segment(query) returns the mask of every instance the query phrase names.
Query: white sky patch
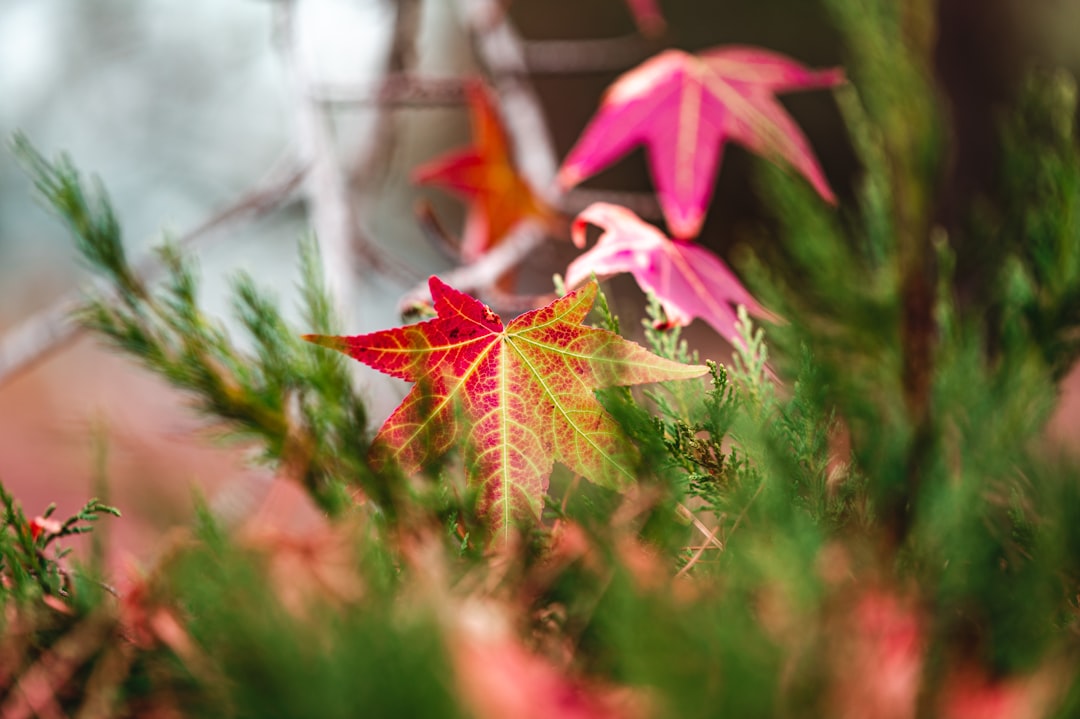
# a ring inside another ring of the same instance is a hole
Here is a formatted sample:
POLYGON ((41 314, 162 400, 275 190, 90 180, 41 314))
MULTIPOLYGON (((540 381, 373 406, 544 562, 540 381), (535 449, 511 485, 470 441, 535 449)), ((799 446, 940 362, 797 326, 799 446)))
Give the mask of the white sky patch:
POLYGON ((53 20, 57 14, 51 3, 32 0, 0 5, 0 118, 10 119, 20 115, 20 109, 33 104, 40 96, 52 88, 59 68, 57 55, 54 50, 57 40, 53 20))
POLYGON ((391 40, 394 14, 393 4, 384 2, 357 2, 350 0, 305 0, 298 4, 296 21, 306 68, 317 81, 333 84, 348 84, 362 82, 373 82, 380 79, 391 40))

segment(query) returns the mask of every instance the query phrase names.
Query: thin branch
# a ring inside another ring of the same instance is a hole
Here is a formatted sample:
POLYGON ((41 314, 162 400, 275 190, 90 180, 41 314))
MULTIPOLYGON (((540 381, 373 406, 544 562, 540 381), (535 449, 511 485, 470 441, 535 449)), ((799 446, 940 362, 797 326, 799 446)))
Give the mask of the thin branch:
MULTIPOLYGON (((352 182, 363 197, 367 188, 380 185, 389 170, 398 136, 396 119, 385 104, 376 104, 371 106, 373 117, 370 139, 363 145, 354 165, 352 182)), ((385 94, 393 82, 392 78, 399 77, 413 70, 416 64, 416 40, 420 19, 420 9, 419 0, 395 0, 397 5, 390 49, 387 58, 380 95, 385 94)))
MULTIPOLYGON (((476 288, 482 299, 499 311, 521 313, 553 301, 557 296, 551 293, 539 295, 521 295, 500 290, 497 281, 499 276, 510 267, 503 269, 501 260, 492 268, 488 269, 481 263, 485 258, 474 264, 481 264, 475 275, 486 279, 486 272, 499 273, 487 286, 480 284, 476 288)), ((417 206, 416 214, 419 225, 424 233, 432 243, 444 251, 448 258, 459 259, 460 242, 447 231, 439 221, 430 204, 423 202, 417 206)), ((413 307, 415 302, 419 302, 426 298, 426 283, 413 289, 408 297, 402 300, 402 310, 413 307)))
POLYGON ((553 185, 558 163, 557 154, 540 103, 527 76, 528 68, 523 42, 511 25, 497 0, 457 0, 465 24, 473 38, 478 53, 488 69, 500 101, 500 108, 515 146, 517 165, 525 179, 551 204, 557 206, 560 199, 553 185))
POLYGON ((738 528, 747 514, 751 506, 760 495, 765 485, 765 480, 763 479, 759 484, 754 493, 740 512, 727 535, 727 540, 730 541, 730 537, 738 528))
POLYGON ((663 219, 662 209, 654 193, 646 192, 603 190, 580 187, 575 187, 564 194, 559 209, 568 215, 575 216, 595 202, 606 202, 620 205, 629 209, 643 219, 650 220, 659 220, 663 219))
MULTIPOLYGON (((462 266, 441 275, 441 280, 463 292, 486 290, 494 285, 498 279, 508 270, 518 265, 545 240, 545 234, 537 222, 526 221, 519 224, 503 241, 472 264, 462 266)), ((429 300, 427 281, 415 287, 400 300, 399 307, 403 312, 429 300)))
MULTIPOLYGON (((407 58, 409 54, 392 49, 386 77, 382 82, 363 85, 334 84, 312 81, 309 90, 311 99, 329 105, 434 108, 463 105, 466 101, 464 89, 467 80, 462 78, 428 77, 412 74, 412 64, 397 64, 395 57, 407 58)), ((505 74, 581 74, 624 71, 646 59, 650 51, 649 44, 636 35, 593 40, 564 40, 520 41, 525 63, 520 70, 509 64, 505 74)), ((404 37, 404 30, 395 31, 395 43, 404 37)), ((406 5, 416 0, 398 0, 406 5)), ((399 7, 399 17, 407 8, 399 7)))
MULTIPOLYGON (((559 203, 561 195, 554 185, 557 163, 557 155, 540 104, 526 75, 527 69, 522 41, 509 23, 502 5, 496 0, 458 0, 458 8, 473 39, 478 53, 487 66, 499 100, 507 131, 515 143, 517 165, 526 180, 553 206, 559 203)), ((498 279, 508 270, 518 265, 544 241, 544 231, 537 222, 524 220, 502 242, 475 262, 444 274, 443 280, 462 291, 486 290, 495 286, 498 279)), ((404 312, 427 301, 428 290, 425 282, 415 287, 402 298, 399 306, 404 312)))
POLYGON ((0 709, 0 715, 6 719, 28 719, 32 717, 65 717, 56 697, 79 668, 83 666, 100 648, 112 625, 112 620, 101 611, 89 616, 49 647, 29 666, 9 693, 0 709))
POLYGON ((554 293, 550 293, 531 295, 520 294, 503 291, 497 285, 488 287, 480 292, 480 298, 499 312, 519 314, 541 307, 554 301, 559 296, 554 293))
POLYGON ((309 90, 311 100, 327 105, 356 106, 360 107, 381 106, 420 108, 437 108, 462 106, 466 101, 465 90, 466 80, 459 78, 440 78, 424 77, 406 72, 389 74, 382 82, 365 85, 347 85, 324 83, 313 83, 309 90))
MULTIPOLYGON (((82 288, 65 294, 46 308, 32 315, 0 337, 0 386, 11 381, 55 351, 70 344, 83 332, 84 328, 70 319, 72 313, 84 303, 87 290, 105 291, 105 283, 97 283, 91 288, 82 288)), ((262 187, 246 194, 233 204, 216 213, 174 241, 179 247, 187 247, 207 238, 225 226, 248 217, 257 217, 278 207, 294 194, 305 174, 304 170, 291 169, 286 171, 272 171, 274 177, 262 187)), ((161 275, 165 268, 157 253, 151 253, 134 264, 136 278, 144 282, 151 282, 161 275)))
MULTIPOLYGON (((397 119, 387 104, 375 104, 370 111, 373 115, 369 139, 363 143, 354 163, 350 181, 350 188, 357 199, 357 205, 369 213, 390 172, 399 135, 397 119)), ((396 10, 391 46, 387 56, 383 82, 378 94, 383 95, 394 92, 399 83, 397 78, 409 77, 416 65, 416 37, 419 29, 421 10, 420 0, 396 0, 396 10)), ((378 245, 370 244, 368 250, 378 261, 376 266, 392 272, 406 282, 413 282, 423 273, 378 245)))
POLYGON ((638 34, 610 38, 581 40, 558 40, 528 41, 523 44, 525 63, 529 71, 536 74, 560 74, 618 72, 624 71, 644 61, 650 53, 651 45, 638 34))
MULTIPOLYGON (((304 187, 305 197, 314 230, 320 246, 324 274, 328 293, 340 317, 350 308, 345 295, 353 277, 354 249, 362 250, 358 221, 349 196, 347 175, 340 164, 329 118, 323 105, 313 100, 310 88, 313 83, 309 60, 303 50, 300 31, 295 19, 295 0, 288 0, 278 5, 277 34, 293 94, 294 122, 294 135, 300 157, 309 168, 304 187)), ((365 258, 374 265, 374 258, 367 252, 365 258)))
POLYGON ((706 537, 706 544, 710 543, 716 548, 723 551, 724 547, 723 542, 716 538, 715 534, 687 507, 683 504, 679 503, 676 509, 677 513, 692 523, 694 527, 706 537))
POLYGON ((440 250, 446 258, 455 262, 460 261, 461 253, 461 240, 455 237, 446 229, 437 216, 431 203, 421 199, 415 207, 415 214, 417 222, 422 232, 429 242, 440 250))
MULTIPOLYGON (((716 541, 716 536, 721 529, 721 525, 718 525, 705 534, 705 541, 702 545, 698 547, 694 554, 690 559, 675 575, 676 578, 686 575, 692 567, 698 563, 706 550, 711 549, 716 549, 717 547, 713 546, 713 542, 716 541)), ((722 551, 722 543, 718 546, 722 551)))

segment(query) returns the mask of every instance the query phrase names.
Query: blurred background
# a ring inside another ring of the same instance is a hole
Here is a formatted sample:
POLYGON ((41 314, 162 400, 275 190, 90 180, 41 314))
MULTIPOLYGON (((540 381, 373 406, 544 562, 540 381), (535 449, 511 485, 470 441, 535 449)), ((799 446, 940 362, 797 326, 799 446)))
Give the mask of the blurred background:
MULTIPOLYGON (((419 197, 430 201, 451 235, 461 234, 462 204, 437 191, 413 189, 408 176, 415 166, 468 142, 468 113, 452 89, 455 79, 492 70, 475 27, 505 19, 520 37, 531 71, 519 79, 536 92, 559 161, 590 117, 604 88, 620 73, 667 46, 695 50, 726 43, 763 45, 816 67, 843 63, 842 49, 820 4, 803 0, 659 2, 669 26, 661 37, 642 37, 624 0, 516 0, 510 4, 443 0, 298 0, 292 3, 249 0, 103 0, 75 4, 59 0, 0 0, 0 273, 0 333, 19 329, 89 283, 63 226, 41 206, 5 141, 19 129, 48 157, 66 151, 82 171, 99 175, 115 203, 133 259, 143 257, 165 236, 179 237, 314 162, 319 170, 263 211, 200 234, 191 247, 201 269, 204 305, 228 324, 228 277, 247 270, 291 307, 295 299, 297 241, 313 227, 335 246, 324 248, 334 269, 347 332, 357 333, 400 324, 399 299, 430 274, 452 269, 454 258, 422 231, 413 211, 419 197), (449 84, 451 91, 414 101, 376 102, 387 69, 449 84), (350 213, 350 231, 334 239, 334 210, 350 213), (329 203, 318 178, 337 182, 346 194, 329 203), (477 5, 496 9, 479 20, 467 10, 477 5)), ((302 494, 277 485, 270 471, 249 465, 244 449, 219 445, 179 395, 126 359, 83 335, 0 379, 0 478, 33 516, 55 500, 62 514, 76 510, 89 495, 104 495, 126 514, 108 527, 116 553, 151 558, 163 532, 189 518, 194 491, 205 494, 220 511, 235 516, 270 511, 284 523, 309 521, 302 494)), ((1030 59, 1080 67, 1080 3, 1069 0, 942 0, 937 72, 953 117, 957 186, 974 192, 993 163, 993 113, 1030 59)), ((702 241, 725 256, 761 231, 767 214, 753 195, 752 160, 739 148, 727 150, 702 241)), ((835 105, 828 93, 807 93, 782 100, 807 133, 843 203, 857 170, 835 105)), ((644 197, 651 184, 640 151, 587 183, 581 194, 566 198, 570 213, 613 190, 644 197)), ((545 291, 574 254, 567 245, 552 241, 532 254, 518 282, 530 291, 545 291)), ((1048 439, 1075 452, 1080 424, 1080 375, 1072 373, 1048 439)), ((405 393, 404 384, 356 370, 379 423, 405 393)), ((631 282, 614 282, 620 314, 640 313, 641 297, 631 282)), ((724 352, 707 328, 693 326, 689 338, 708 357, 724 352)))

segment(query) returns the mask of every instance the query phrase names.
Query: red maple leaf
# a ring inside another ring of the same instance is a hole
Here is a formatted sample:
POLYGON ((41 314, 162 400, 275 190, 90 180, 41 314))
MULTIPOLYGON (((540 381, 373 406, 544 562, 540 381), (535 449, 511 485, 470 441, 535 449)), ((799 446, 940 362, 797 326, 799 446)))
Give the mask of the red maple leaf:
POLYGON ((678 238, 692 238, 699 233, 711 195, 723 145, 729 139, 773 160, 784 160, 804 175, 827 202, 836 201, 804 135, 774 96, 778 92, 832 86, 844 81, 841 69, 812 71, 784 56, 756 48, 734 46, 718 48, 695 55, 676 50, 667 50, 619 78, 606 92, 599 110, 563 163, 558 179, 566 189, 607 166, 639 144, 646 146, 651 172, 670 231, 678 238))
POLYGON ((514 521, 539 517, 553 464, 556 460, 594 483, 618 489, 633 481, 637 452, 593 395, 594 389, 695 377, 707 371, 704 366, 689 366, 663 359, 613 333, 581 325, 598 293, 595 282, 505 324, 486 305, 432 277, 429 282, 437 318, 420 323, 353 337, 306 336, 309 341, 339 350, 386 374, 417 383, 379 431, 372 446, 377 462, 395 458, 405 472, 413 472, 447 451, 458 440, 466 443, 469 482, 480 489, 479 509, 495 531, 508 531, 514 521))
POLYGON ((669 239, 655 227, 642 221, 631 211, 623 207, 606 203, 595 203, 582 212, 572 224, 572 239, 578 247, 584 247, 586 226, 593 223, 604 230, 596 245, 571 263, 566 274, 567 286, 574 287, 584 282, 594 273, 601 278, 624 272, 632 273, 641 289, 656 295, 671 323, 684 326, 696 318, 703 319, 732 344, 741 343, 735 306, 743 305, 750 314, 769 319, 776 319, 753 298, 723 261, 704 248, 692 242, 669 239))
POLYGON ((466 86, 472 126, 473 146, 444 156, 421 166, 414 171, 413 180, 418 183, 441 186, 467 200, 468 208, 462 246, 462 258, 471 262, 497 244, 521 221, 531 218, 547 221, 554 217, 554 211, 538 198, 530 186, 517 172, 512 163, 508 140, 488 91, 480 82, 474 82, 466 86))

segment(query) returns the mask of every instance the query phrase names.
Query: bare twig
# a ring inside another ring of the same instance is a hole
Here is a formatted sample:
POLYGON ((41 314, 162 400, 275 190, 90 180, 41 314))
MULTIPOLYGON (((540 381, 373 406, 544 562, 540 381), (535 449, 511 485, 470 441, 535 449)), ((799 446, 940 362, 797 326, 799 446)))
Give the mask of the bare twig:
POLYGON ((694 527, 706 537, 706 544, 711 544, 716 548, 722 551, 724 549, 724 545, 694 513, 687 507, 680 502, 677 506, 677 513, 692 523, 694 527))
POLYGON ((458 78, 436 78, 419 76, 406 72, 390 73, 381 83, 375 83, 365 86, 338 85, 323 83, 313 84, 309 90, 311 99, 321 103, 331 105, 412 107, 417 108, 435 108, 461 106, 466 102, 465 90, 466 80, 458 78))
POLYGON ((561 74, 624 71, 646 59, 650 51, 650 44, 637 34, 611 38, 580 40, 558 40, 528 41, 523 44, 525 63, 530 72, 538 74, 561 74))
POLYGON ((480 298, 497 311, 503 313, 509 313, 520 314, 548 304, 559 297, 554 293, 530 295, 507 292, 495 285, 487 288, 480 292, 480 298))
POLYGON ((765 482, 763 479, 759 484, 754 493, 740 512, 727 535, 728 541, 730 541, 730 537, 738 528, 747 514, 751 506, 759 496, 764 488, 765 482))
MULTIPOLYGON (((718 525, 705 534, 705 542, 699 546, 694 554, 686 564, 676 573, 675 577, 681 577, 688 573, 693 566, 698 563, 706 550, 718 548, 712 543, 717 542, 716 536, 721 529, 721 525, 718 525)), ((723 548, 723 544, 719 544, 719 550, 723 548)))
MULTIPOLYGON (((396 65, 393 58, 404 54, 392 50, 387 74, 381 82, 364 85, 332 84, 313 81, 308 89, 312 100, 325 104, 363 107, 376 106, 421 108, 437 108, 458 106, 466 103, 465 86, 469 80, 465 78, 429 77, 413 74, 411 65, 396 65)), ((563 74, 609 72, 626 70, 647 58, 650 46, 637 35, 620 37, 592 40, 563 40, 521 41, 521 48, 524 53, 524 72, 535 74, 563 74)), ((506 71, 507 76, 519 72, 510 65, 506 71)), ((403 37, 400 29, 395 35, 395 39, 403 37)), ((416 0, 399 0, 405 4, 416 0)), ((399 16, 406 9, 399 7, 399 16)))
MULTIPOLYGON (((363 144, 354 164, 349 186, 360 208, 369 211, 388 175, 398 138, 398 124, 389 104, 379 103, 372 106, 373 124, 369 140, 363 144)), ((387 58, 384 79, 379 91, 380 97, 400 91, 403 78, 408 78, 416 64, 416 37, 420 21, 420 0, 396 0, 397 5, 391 46, 387 58)), ((390 272, 406 282, 413 282, 422 274, 409 263, 375 244, 368 243, 366 253, 374 259, 373 265, 390 272)), ((462 92, 459 81, 458 94, 462 92)))
POLYGON ((312 74, 300 40, 300 32, 295 19, 295 0, 288 0, 277 5, 278 36, 293 93, 294 119, 294 135, 300 156, 309 169, 304 188, 305 198, 319 244, 327 290, 339 316, 344 317, 349 306, 345 299, 353 275, 354 247, 374 266, 374 256, 364 252, 366 243, 361 244, 358 221, 349 196, 347 175, 340 164, 331 126, 323 105, 312 99, 312 74))
MULTIPOLYGON (((543 229, 536 222, 526 221, 520 224, 498 245, 471 264, 457 268, 441 275, 443 281, 464 292, 489 289, 509 269, 519 264, 545 240, 543 229)), ((404 311, 428 300, 427 282, 423 282, 415 287, 400 300, 399 308, 404 311)))
POLYGON ((0 715, 5 719, 22 719, 32 717, 61 717, 65 716, 59 705, 56 695, 79 669, 99 650, 112 622, 108 616, 99 612, 88 617, 44 651, 38 659, 24 672, 0 708, 0 715))
MULTIPOLYGON (((528 46, 515 32, 498 0, 458 0, 458 5, 481 58, 486 64, 497 92, 508 133, 514 141, 517 164, 526 179, 551 206, 576 211, 601 198, 579 190, 572 197, 560 192, 554 182, 558 162, 556 152, 538 99, 526 74, 529 68, 528 46)), ((542 243, 545 233, 536 223, 524 222, 497 246, 474 263, 442 275, 445 281, 461 290, 491 291, 499 277, 522 261, 542 243)), ((638 193, 627 193, 617 198, 645 217, 660 217, 660 211, 655 199, 638 193)), ((411 307, 427 298, 426 283, 410 291, 402 300, 401 308, 411 307)), ((625 48, 629 41, 619 38, 620 47, 625 48)), ((602 198, 610 200, 612 193, 603 193, 602 198)))
MULTIPOLYGON (((478 52, 488 68, 498 96, 507 131, 514 142, 518 167, 525 178, 549 204, 557 205, 561 196, 554 184, 557 162, 556 152, 539 102, 525 73, 527 69, 522 41, 510 25, 502 7, 497 0, 458 0, 458 7, 477 47, 478 52)), ((544 231, 538 222, 524 220, 502 242, 475 262, 444 274, 443 280, 462 291, 489 289, 508 270, 517 265, 544 241, 544 231)), ((425 283, 415 287, 401 300, 400 307, 404 310, 424 302, 427 297, 427 287, 425 283)))
POLYGON ((606 202, 620 205, 631 210, 641 218, 649 220, 658 220, 663 219, 662 209, 654 193, 650 192, 642 192, 607 190, 602 190, 579 187, 575 187, 564 194, 559 209, 568 215, 575 216, 595 202, 606 202))
POLYGON ((461 240, 453 236, 443 225, 437 216, 431 203, 422 200, 416 206, 415 213, 418 224, 425 237, 445 255, 448 259, 456 261, 460 260, 461 254, 461 240))
MULTIPOLYGON (((46 308, 29 317, 0 337, 0 386, 12 380, 44 358, 73 341, 82 333, 83 328, 71 320, 72 313, 84 303, 87 287, 66 294, 46 308)), ((243 196, 235 203, 216 213, 176 240, 175 244, 185 248, 211 236, 214 232, 229 224, 248 217, 258 216, 278 207, 293 195, 304 175, 304 170, 291 169, 283 173, 279 170, 271 172, 275 176, 266 185, 243 196)), ((152 253, 135 263, 135 275, 140 281, 151 282, 160 276, 164 268, 157 253, 152 253)), ((104 285, 98 284, 95 290, 106 291, 104 285)))
POLYGON ((515 146, 517 165, 525 178, 551 204, 557 206, 559 199, 553 185, 558 163, 556 151, 539 101, 527 76, 528 68, 523 42, 509 22, 497 0, 458 0, 458 6, 473 38, 478 53, 488 68, 500 101, 500 108, 515 146))
MULTIPOLYGON (((520 313, 548 303, 554 300, 556 296, 552 293, 539 295, 520 295, 501 290, 495 280, 510 267, 503 268, 501 261, 489 270, 485 269, 485 265, 478 261, 479 271, 474 267, 475 276, 486 280, 486 272, 497 273, 495 279, 486 285, 478 284, 475 288, 484 300, 499 311, 520 313)), ((430 204, 423 202, 417 208, 416 215, 424 234, 451 259, 459 259, 460 241, 453 237, 440 223, 430 204)), ((422 285, 414 289, 407 298, 402 300, 402 309, 412 307, 414 302, 420 301, 427 296, 422 285)))
MULTIPOLYGON (((378 185, 387 172, 397 139, 397 126, 395 118, 386 105, 379 103, 371 106, 373 117, 373 128, 368 142, 364 143, 354 165, 353 183, 361 196, 367 195, 366 189, 378 185)), ((415 41, 420 19, 420 0, 396 0, 396 10, 391 46, 387 57, 383 83, 379 94, 384 95, 393 84, 393 79, 411 71, 416 66, 416 52, 415 41)))

